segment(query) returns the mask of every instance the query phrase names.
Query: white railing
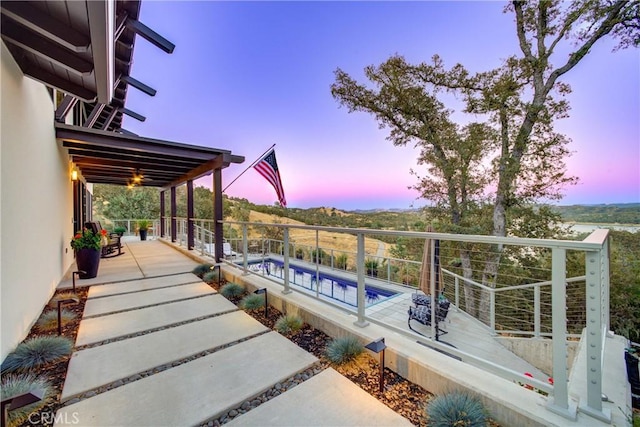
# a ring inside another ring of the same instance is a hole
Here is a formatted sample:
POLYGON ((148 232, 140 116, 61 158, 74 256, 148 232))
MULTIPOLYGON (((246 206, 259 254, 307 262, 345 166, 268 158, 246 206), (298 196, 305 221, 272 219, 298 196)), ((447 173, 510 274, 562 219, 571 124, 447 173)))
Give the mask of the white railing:
MULTIPOLYGON (((569 418, 574 418, 568 397, 567 338, 578 336, 586 327, 587 369, 587 402, 580 410, 604 421, 610 418, 602 409, 602 370, 604 341, 609 329, 609 273, 608 230, 598 230, 582 241, 537 239, 380 230, 238 222, 224 222, 226 240, 239 255, 240 267, 249 275, 248 260, 273 255, 282 257, 284 264, 282 280, 278 281, 285 293, 293 291, 289 275, 289 262, 301 257, 302 261, 314 263, 320 268, 352 274, 357 287, 357 303, 355 309, 321 300, 356 315, 356 325, 363 326, 370 322, 379 323, 401 334, 410 335, 408 331, 374 318, 367 312, 365 282, 374 279, 394 286, 417 287, 421 262, 365 253, 365 240, 378 237, 429 240, 439 240, 446 250, 440 253, 440 264, 443 268, 444 293, 457 310, 466 311, 467 295, 484 293, 489 296, 486 311, 469 313, 483 322, 492 333, 550 338, 552 342, 554 386, 534 379, 523 379, 521 373, 511 371, 486 360, 477 361, 507 378, 528 384, 549 394, 549 409, 569 418), (500 268, 494 281, 482 280, 485 259, 497 245, 503 248, 499 267, 508 265, 513 270, 521 269, 523 274, 501 275, 500 268), (319 233, 349 234, 356 240, 356 252, 320 244, 319 233), (566 277, 568 255, 584 257, 586 268, 573 277, 566 277), (460 245, 469 248, 474 265, 463 269, 456 258, 456 250, 460 245), (290 236, 292 230, 315 232, 315 245, 297 243, 290 236), (250 232, 267 228, 280 231, 282 238, 250 237, 250 232), (347 256, 347 265, 336 262, 342 254, 347 256), (377 261, 377 268, 373 272, 371 261, 377 261)), ((194 223, 195 249, 203 255, 213 256, 213 221, 196 219, 194 223)), ((176 242, 186 246, 187 236, 187 219, 176 218, 176 242)), ((434 329, 430 345, 468 359, 476 357, 437 342, 434 329)), ((171 218, 165 218, 165 236, 171 235, 171 218)), ((431 293, 435 294, 435 274, 431 274, 431 293)))

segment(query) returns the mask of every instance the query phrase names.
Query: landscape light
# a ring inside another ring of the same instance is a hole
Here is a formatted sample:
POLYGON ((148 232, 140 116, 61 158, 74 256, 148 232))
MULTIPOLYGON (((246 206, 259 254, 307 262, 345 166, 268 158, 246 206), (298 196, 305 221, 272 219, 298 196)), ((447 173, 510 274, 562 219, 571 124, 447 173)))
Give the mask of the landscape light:
POLYGON ((254 291, 254 294, 264 294, 264 312, 265 320, 268 316, 268 307, 267 292, 267 288, 261 288, 254 291))
POLYGON ((385 352, 386 346, 384 338, 380 338, 366 345, 365 348, 377 354, 381 352, 380 362, 379 385, 379 391, 383 393, 384 387, 384 374, 385 352))
POLYGON ((44 390, 40 389, 34 389, 22 394, 11 396, 1 401, 2 419, 2 427, 6 427, 7 423, 8 411, 18 409, 25 406, 35 403, 42 400, 45 394, 44 390))
POLYGON ((57 301, 58 313, 57 312, 58 318, 57 316, 58 330, 58 335, 62 335, 62 328, 61 309, 62 305, 70 303, 79 303, 79 299, 76 297, 71 297, 73 298, 62 299, 57 301))
POLYGON ((75 282, 76 274, 79 277, 80 274, 86 274, 86 271, 82 270, 80 270, 72 272, 72 281, 73 289, 74 293, 76 291, 76 287, 75 282))

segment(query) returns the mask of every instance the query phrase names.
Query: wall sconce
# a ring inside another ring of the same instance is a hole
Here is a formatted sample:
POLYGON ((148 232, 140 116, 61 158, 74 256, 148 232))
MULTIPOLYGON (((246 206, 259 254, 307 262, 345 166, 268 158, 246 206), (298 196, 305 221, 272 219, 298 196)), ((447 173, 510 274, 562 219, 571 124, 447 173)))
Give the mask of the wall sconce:
POLYGON ((265 320, 268 316, 268 312, 267 293, 267 288, 261 288, 254 291, 254 294, 264 294, 264 312, 265 320))
POLYGON ((78 181, 79 177, 78 174, 78 170, 75 168, 73 168, 71 172, 71 180, 74 181, 78 181))
POLYGON ((380 363, 379 384, 379 391, 382 393, 384 389, 384 374, 385 352, 386 346, 384 338, 380 338, 366 345, 365 348, 377 354, 381 353, 380 363))

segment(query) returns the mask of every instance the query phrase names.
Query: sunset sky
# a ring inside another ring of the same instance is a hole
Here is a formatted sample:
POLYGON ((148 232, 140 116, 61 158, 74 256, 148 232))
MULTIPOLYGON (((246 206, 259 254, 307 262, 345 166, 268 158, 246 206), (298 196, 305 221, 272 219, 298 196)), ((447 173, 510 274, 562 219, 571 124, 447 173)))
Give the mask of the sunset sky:
MULTIPOLYGON (((350 114, 331 97, 330 88, 338 66, 362 83, 364 66, 381 63, 397 52, 412 63, 427 61, 435 54, 440 55, 448 68, 460 62, 473 72, 496 69, 507 56, 519 53, 513 14, 502 14, 503 2, 164 2, 142 1, 140 20, 177 45, 173 54, 169 56, 139 37, 136 43, 132 76, 158 90, 156 97, 149 97, 130 87, 126 107, 147 117, 144 123, 126 117, 123 127, 143 136, 226 149, 246 158, 245 164, 231 166, 223 171, 223 188, 275 142, 277 158, 289 207, 331 206, 343 209, 396 208, 419 207, 429 203, 407 188, 416 182, 409 169, 421 170, 416 164, 417 150, 412 147, 394 147, 386 138, 389 129, 380 129, 372 116, 364 113, 350 114)), ((570 118, 559 121, 556 128, 570 138, 573 155, 568 161, 569 171, 580 178, 579 185, 567 189, 561 204, 640 202, 640 56, 636 48, 611 53, 614 43, 609 39, 596 45, 590 54, 562 80, 572 86, 570 118)), ((255 170, 249 170, 225 192, 230 196, 243 197, 255 203, 274 204, 276 192, 255 170)), ((210 177, 198 183, 210 185, 210 177)))

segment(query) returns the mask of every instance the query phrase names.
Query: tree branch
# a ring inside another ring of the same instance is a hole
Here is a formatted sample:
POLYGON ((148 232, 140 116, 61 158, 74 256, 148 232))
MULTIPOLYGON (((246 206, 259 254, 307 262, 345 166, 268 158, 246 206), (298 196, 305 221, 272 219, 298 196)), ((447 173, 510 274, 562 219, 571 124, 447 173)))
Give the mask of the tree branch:
POLYGON ((524 20, 522 6, 522 2, 519 0, 514 0, 513 3, 515 11, 516 17, 516 26, 519 42, 521 49, 524 54, 526 59, 533 65, 535 64, 536 60, 532 53, 531 48, 526 38, 526 34, 524 28, 524 20))

